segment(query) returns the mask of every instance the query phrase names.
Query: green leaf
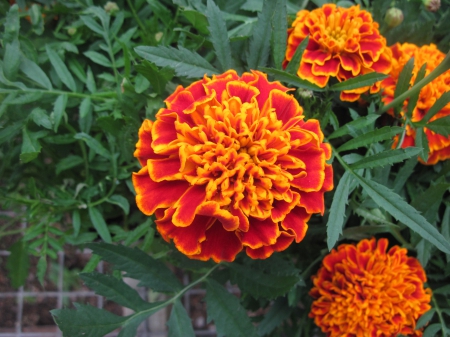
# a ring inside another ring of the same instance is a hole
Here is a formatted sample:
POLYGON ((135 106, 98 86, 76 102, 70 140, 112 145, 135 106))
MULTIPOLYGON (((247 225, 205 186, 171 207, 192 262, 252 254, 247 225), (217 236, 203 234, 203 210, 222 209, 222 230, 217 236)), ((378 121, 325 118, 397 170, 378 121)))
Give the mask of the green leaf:
POLYGON ((422 337, 435 337, 439 331, 441 331, 442 326, 441 325, 440 323, 435 323, 430 325, 425 329, 423 334, 422 337))
POLYGON ((394 186, 393 190, 395 193, 399 193, 408 179, 411 175, 413 173, 414 169, 418 162, 417 158, 412 158, 408 160, 407 160, 403 167, 399 170, 396 177, 394 181, 394 186))
POLYGON ((160 70, 155 66, 151 63, 145 60, 142 64, 135 66, 136 71, 144 76, 151 84, 153 88, 157 93, 161 95, 164 93, 166 85, 170 79, 172 79, 174 72, 172 68, 165 67, 160 70))
POLYGON ((150 218, 145 221, 145 222, 141 224, 132 231, 127 234, 127 237, 124 242, 124 245, 128 246, 133 243, 136 242, 143 236, 147 233, 151 231, 152 229, 150 226, 152 222, 150 218))
POLYGON ((357 119, 347 123, 335 131, 330 135, 326 138, 331 139, 332 139, 344 136, 345 135, 351 134, 356 130, 362 129, 368 126, 372 126, 376 119, 377 119, 381 116, 373 114, 363 117, 361 117, 357 119))
POLYGON ((46 111, 40 108, 35 108, 30 112, 30 117, 38 126, 42 126, 47 129, 52 129, 52 124, 49 117, 46 112, 46 111))
POLYGON ((422 151, 420 148, 410 147, 403 149, 387 150, 364 158, 349 166, 354 170, 358 169, 367 168, 382 167, 386 165, 392 165, 396 163, 401 162, 417 155, 422 151))
POLYGON ((52 90, 53 88, 51 83, 45 72, 34 62, 22 56, 20 66, 20 70, 29 78, 45 89, 52 90))
POLYGON ((174 303, 169 320, 167 321, 167 325, 169 329, 168 333, 168 337, 196 337, 193 329, 191 320, 182 304, 180 300, 176 300, 174 303))
POLYGON ((345 151, 358 148, 364 146, 392 138, 403 130, 401 127, 389 127, 387 126, 380 129, 377 129, 373 131, 368 132, 356 138, 352 139, 340 146, 337 150, 339 152, 345 151))
POLYGON ((86 86, 91 93, 95 93, 97 90, 97 89, 93 73, 90 67, 88 65, 86 76, 86 86))
POLYGON ((205 300, 207 304, 207 321, 211 322, 213 319, 216 326, 217 332, 217 337, 243 337, 256 337, 257 335, 255 329, 247 315, 246 311, 240 304, 238 299, 218 283, 212 279, 209 279, 207 285, 205 300))
POLYGON ((425 162, 428 161, 429 149, 428 139, 424 131, 424 128, 416 128, 415 146, 422 149, 421 153, 419 155, 425 162))
POLYGON ((419 123, 423 126, 433 117, 443 109, 450 101, 450 91, 444 93, 433 105, 427 112, 419 123))
POLYGON ((99 234, 103 241, 107 243, 111 243, 112 241, 111 236, 106 223, 101 213, 97 208, 93 207, 89 207, 89 210, 88 208, 90 219, 91 221, 98 234, 99 234))
POLYGON ((431 309, 422 315, 418 320, 416 324, 416 330, 420 329, 423 327, 431 321, 435 313, 435 309, 433 308, 431 308, 431 309))
POLYGON ((167 301, 165 302, 159 302, 147 303, 148 308, 144 311, 139 312, 133 315, 133 317, 129 318, 123 326, 118 336, 119 337, 133 337, 138 336, 137 331, 138 326, 145 320, 149 317, 163 308, 170 302, 167 301))
POLYGON ((273 274, 265 273, 257 268, 252 268, 252 266, 246 265, 245 266, 234 263, 229 265, 231 272, 231 278, 232 282, 237 284, 241 290, 248 293, 257 299, 262 298, 272 299, 285 294, 298 282, 299 278, 295 275, 284 275, 282 276, 273 274))
POLYGON ((53 112, 54 132, 57 132, 59 126, 62 118, 64 114, 68 99, 68 96, 65 94, 58 96, 54 104, 53 112))
POLYGON ((91 111, 91 98, 89 97, 87 97, 83 99, 79 107, 79 114, 80 118, 85 118, 91 111))
POLYGON ((380 73, 373 72, 367 74, 355 77, 339 83, 335 84, 330 87, 330 90, 337 91, 350 90, 367 86, 370 86, 377 82, 382 80, 388 77, 388 75, 380 73))
POLYGON ((446 253, 450 253, 450 244, 423 216, 419 214, 417 210, 404 201, 400 196, 384 186, 373 181, 364 178, 355 173, 354 176, 367 193, 379 206, 383 208, 395 218, 420 235, 420 236, 434 245, 440 250, 446 253))
POLYGON ((204 35, 208 35, 209 34, 208 25, 208 21, 205 15, 204 14, 192 9, 185 9, 181 12, 186 18, 194 27, 199 32, 204 35))
POLYGON ((308 34, 299 45, 296 50, 291 60, 288 64, 285 70, 289 74, 297 76, 297 73, 300 66, 300 62, 304 52, 309 42, 309 36, 308 34))
POLYGON ((87 27, 96 33, 103 36, 105 34, 104 30, 92 17, 88 16, 80 16, 80 18, 87 27))
POLYGON ((78 133, 74 135, 74 139, 82 140, 86 143, 88 147, 92 149, 93 151, 102 156, 109 159, 111 158, 111 155, 109 151, 105 149, 101 143, 96 139, 85 133, 78 133))
POLYGON ((72 72, 81 82, 86 83, 87 79, 87 76, 82 65, 80 64, 76 58, 69 58, 68 60, 68 64, 69 68, 72 72))
POLYGON ((447 138, 450 134, 450 116, 446 116, 441 118, 440 118, 433 121, 427 124, 426 127, 427 128, 447 138))
MULTIPOLYGON (((82 272, 90 272, 94 271, 98 264, 101 260, 101 258, 99 255, 93 254, 92 255, 88 262, 83 269, 82 272)), ((96 236, 97 236, 95 233, 93 234, 96 236)))
POLYGON ((29 268, 30 264, 29 262, 28 245, 24 240, 20 240, 16 242, 9 248, 10 254, 7 259, 6 266, 8 273, 8 277, 10 278, 12 287, 17 288, 24 285, 29 272, 29 268))
POLYGON ((434 223, 437 219, 438 214, 440 205, 444 194, 450 188, 450 184, 446 183, 436 183, 438 184, 433 184, 426 190, 424 192, 418 193, 411 203, 412 208, 413 207, 423 214, 423 215, 430 223, 434 223))
MULTIPOLYGON (((407 107, 407 115, 411 120, 412 114, 412 113, 418 101, 419 97, 420 91, 417 91, 416 93, 410 96, 407 107)), ((415 85, 421 81, 424 77, 426 72, 426 64, 427 63, 423 64, 418 73, 415 80, 414 85, 415 85)))
POLYGON ((73 237, 77 237, 80 231, 81 227, 81 223, 80 214, 78 210, 74 210, 72 214, 72 225, 74 229, 73 237))
POLYGON ((68 157, 64 158, 57 163, 55 167, 55 170, 57 175, 63 171, 67 170, 80 165, 84 163, 84 161, 82 157, 75 155, 69 155, 68 157))
POLYGON ((231 51, 230 42, 228 37, 226 24, 221 11, 217 5, 215 4, 213 0, 207 0, 207 8, 206 15, 209 23, 210 39, 213 44, 215 52, 223 71, 233 68, 233 64, 231 55, 231 51))
MULTIPOLYGON (((37 277, 41 285, 44 285, 44 276, 46 275, 47 271, 47 259, 46 255, 43 255, 41 251, 41 255, 38 261, 37 266, 37 273, 36 271, 37 277)), ((49 251, 47 248, 47 253, 49 253, 49 251)))
POLYGON ((87 244, 87 246, 109 263, 114 264, 116 270, 122 270, 127 272, 126 276, 140 281, 140 286, 146 286, 158 292, 173 292, 181 289, 182 287, 175 275, 167 268, 163 262, 154 259, 139 249, 103 243, 87 244))
POLYGON ((176 74, 179 76, 183 76, 193 78, 202 78, 205 74, 210 75, 218 73, 218 71, 211 64, 198 54, 180 46, 179 49, 171 47, 157 46, 159 47, 144 46, 140 46, 135 48, 137 54, 147 60, 156 64, 161 67, 167 66, 175 70, 176 74))
POLYGON ((3 70, 5 77, 13 81, 16 77, 19 69, 20 63, 20 53, 21 55, 19 41, 14 39, 11 43, 7 43, 4 47, 3 70))
POLYGON ((120 195, 112 195, 107 201, 110 203, 117 205, 122 208, 122 209, 127 216, 129 214, 130 206, 128 200, 124 197, 120 195))
POLYGON ((38 140, 39 138, 43 137, 48 134, 48 131, 43 131, 33 132, 29 131, 25 126, 22 131, 22 136, 23 140, 21 149, 20 160, 23 164, 29 162, 37 157, 41 150, 41 146, 38 140))
POLYGON ((112 67, 112 64, 110 60, 105 56, 97 52, 93 51, 87 51, 83 53, 86 56, 92 61, 97 64, 101 65, 105 67, 112 67))
POLYGON ((172 12, 168 9, 166 5, 163 5, 160 1, 156 0, 147 0, 147 2, 153 12, 163 23, 167 24, 173 20, 173 16, 172 12))
POLYGON ((249 43, 249 47, 247 57, 248 68, 251 69, 256 70, 266 66, 269 57, 270 45, 270 39, 272 32, 271 22, 278 2, 274 0, 264 0, 262 11, 258 15, 258 19, 249 43))
POLYGON ((276 300, 257 327, 257 331, 260 336, 265 336, 271 333, 275 329, 281 325, 283 321, 289 317, 293 309, 293 308, 289 306, 287 301, 285 297, 281 297, 276 300))
POLYGON ((8 43, 10 43, 19 38, 20 25, 19 8, 17 5, 14 5, 10 7, 8 12, 6 16, 6 19, 4 23, 5 28, 3 38, 3 46, 8 43))
POLYGON ((4 143, 4 142, 12 140, 15 136, 20 130, 23 126, 23 121, 18 121, 0 130, 0 144, 4 143))
POLYGON ((119 280, 111 275, 107 275, 96 272, 84 273, 78 274, 89 288, 93 289, 98 295, 103 296, 112 301, 120 305, 131 309, 135 311, 141 311, 147 309, 149 303, 143 300, 137 292, 137 291, 132 288, 121 280, 119 280))
POLYGON ((327 245, 329 250, 331 250, 339 239, 339 235, 342 234, 342 230, 344 222, 346 206, 348 202, 348 198, 350 186, 352 178, 349 172, 347 170, 339 181, 336 191, 334 195, 327 224, 327 245))
POLYGON ((270 75, 273 75, 275 80, 278 80, 300 88, 316 91, 323 91, 325 90, 312 83, 306 80, 300 79, 298 76, 290 74, 285 71, 280 70, 272 68, 261 67, 260 70, 265 72, 270 75))
POLYGON ((286 50, 287 32, 288 27, 287 26, 286 0, 278 0, 273 17, 271 22, 272 28, 271 42, 272 52, 275 68, 281 70, 283 61, 285 57, 286 50))
POLYGON ((77 310, 65 309, 58 309, 50 311, 54 318, 60 330, 63 332, 64 336, 77 337, 101 337, 116 329, 122 325, 128 318, 115 315, 105 310, 88 305, 73 303, 77 310))
POLYGON ((57 53, 47 44, 46 43, 45 49, 46 47, 46 52, 49 59, 58 76, 61 80, 71 91, 76 92, 76 85, 74 80, 72 76, 67 67, 57 53))
POLYGON ((412 73, 414 66, 414 58, 411 58, 405 65, 402 70, 399 76, 395 90, 394 97, 395 98, 402 94, 407 90, 409 89, 411 80, 413 73, 412 73))

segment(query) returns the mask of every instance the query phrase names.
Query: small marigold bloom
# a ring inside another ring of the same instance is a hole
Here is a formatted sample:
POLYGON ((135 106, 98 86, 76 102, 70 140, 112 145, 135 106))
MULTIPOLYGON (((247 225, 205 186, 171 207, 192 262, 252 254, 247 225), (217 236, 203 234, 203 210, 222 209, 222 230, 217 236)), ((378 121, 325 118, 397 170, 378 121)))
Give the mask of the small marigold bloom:
MULTIPOLYGON (((399 76, 405 65, 411 58, 414 58, 414 64, 413 75, 411 81, 412 86, 421 67, 426 63, 426 76, 440 64, 445 57, 444 53, 440 52, 434 44, 426 45, 419 47, 413 44, 407 43, 402 44, 398 43, 390 47, 393 55, 391 75, 382 81, 381 85, 383 90, 383 101, 386 105, 393 100, 395 91, 399 76)), ((417 104, 412 114, 412 122, 418 122, 423 118, 434 104, 445 92, 450 91, 450 70, 446 72, 421 89, 417 104)), ((423 164, 432 165, 436 164, 439 160, 445 160, 450 158, 450 138, 436 133, 424 127, 424 131, 427 137, 430 149, 428 161, 425 163, 420 157, 419 159, 423 164)), ((401 146, 403 148, 411 146, 415 146, 415 130, 407 125, 407 131, 401 146)), ((443 117, 450 115, 450 102, 432 118, 430 122, 443 117)), ((406 111, 408 100, 404 101, 404 110, 406 111)), ((398 142, 398 135, 393 146, 396 147, 398 142)), ((388 111, 392 116, 394 111, 388 111)))
POLYGON ((302 109, 293 96, 287 94, 288 89, 277 82, 269 82, 263 73, 256 71, 238 76, 235 71, 231 70, 219 75, 207 76, 184 89, 181 85, 165 100, 166 108, 160 109, 156 116, 156 121, 145 120, 141 126, 135 155, 143 166, 141 170, 133 175, 137 204, 141 211, 147 215, 156 214, 156 228, 166 241, 173 240, 177 249, 189 257, 202 260, 232 261, 243 248, 251 258, 267 258, 275 251, 285 250, 293 241, 299 242, 304 238, 311 214, 324 212, 324 192, 333 189, 332 167, 325 162, 332 155, 329 144, 324 143, 318 120, 303 121, 302 109))
POLYGON ((400 334, 407 336, 422 336, 422 332, 415 330, 416 322, 420 316, 430 309, 431 289, 424 289, 426 275, 418 260, 407 256, 407 250, 398 246, 393 247, 387 251, 388 245, 388 239, 377 240, 374 238, 361 240, 357 245, 349 244, 341 244, 337 250, 333 249, 324 259, 321 267, 316 275, 312 277, 314 285, 310 293, 314 300, 309 315, 328 337, 395 337, 400 334))
MULTIPOLYGON (((301 78, 323 87, 328 83, 330 77, 335 77, 340 82, 354 77, 372 72, 386 73, 390 72, 391 62, 390 50, 386 46, 386 40, 378 31, 378 23, 374 22, 369 12, 359 9, 359 5, 348 8, 342 8, 332 4, 327 4, 322 7, 312 11, 304 10, 299 11, 296 18, 288 32, 288 42, 284 66, 291 60, 299 44, 309 35, 310 39, 302 58, 297 74, 301 78)), ((375 93, 379 91, 379 81, 373 85, 341 92, 340 99, 346 101, 355 101, 365 92, 375 93)))

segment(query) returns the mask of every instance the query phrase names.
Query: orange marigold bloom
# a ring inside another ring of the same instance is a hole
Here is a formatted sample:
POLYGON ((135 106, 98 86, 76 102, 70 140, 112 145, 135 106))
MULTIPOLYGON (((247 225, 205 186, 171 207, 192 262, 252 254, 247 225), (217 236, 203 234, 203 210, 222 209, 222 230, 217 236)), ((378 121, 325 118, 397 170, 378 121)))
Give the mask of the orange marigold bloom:
MULTIPOLYGON (((414 58, 414 63, 413 76, 411 80, 412 86, 421 67, 426 64, 426 76, 440 64, 445 57, 444 53, 440 52, 434 44, 419 47, 413 44, 407 43, 402 44, 398 43, 390 47, 393 55, 392 66, 392 71, 389 77, 382 81, 381 85, 383 90, 383 101, 386 105, 393 100, 395 91, 399 76, 405 65, 411 58, 414 58)), ((450 91, 450 69, 421 89, 417 104, 412 114, 412 121, 416 122, 420 121, 434 104, 445 92, 450 91)), ((420 158, 418 160, 424 164, 433 165, 441 160, 445 160, 450 158, 450 138, 436 133, 424 127, 424 131, 427 137, 430 149, 428 161, 426 163, 420 158)), ((401 147, 404 148, 411 146, 415 146, 415 130, 408 125, 406 134, 401 147)), ((430 122, 443 117, 450 115, 450 102, 432 118, 430 122)), ((404 104, 405 112, 409 100, 405 100, 404 104)), ((395 148, 398 141, 398 135, 394 144, 395 148)), ((393 115, 392 109, 389 113, 393 115)))
POLYGON ((299 242, 304 238, 312 213, 324 213, 323 192, 333 189, 332 167, 325 162, 331 155, 331 147, 323 142, 323 135, 318 120, 303 121, 302 109, 292 95, 287 94, 288 89, 277 82, 269 82, 265 74, 255 71, 238 76, 235 71, 231 70, 219 75, 207 76, 185 88, 179 86, 165 102, 167 107, 160 109, 156 116, 156 121, 145 120, 141 126, 135 155, 144 167, 132 176, 137 195, 137 206, 147 215, 156 214, 156 227, 166 241, 173 240, 177 249, 189 257, 202 260, 232 261, 243 248, 251 258, 268 258, 273 252, 286 249, 293 241, 299 242))
MULTIPOLYGON (((374 22, 370 13, 364 10, 360 10, 359 5, 348 8, 337 7, 333 4, 327 4, 322 7, 311 11, 305 10, 298 11, 296 18, 288 32, 288 42, 284 66, 290 61, 300 43, 309 35, 310 39, 302 58, 297 74, 300 78, 305 79, 323 88, 328 83, 330 76, 336 78, 340 82, 354 77, 372 72, 389 73, 391 66, 391 57, 390 50, 386 46, 386 40, 378 31, 378 23, 374 22)), ((379 81, 373 85, 341 92, 340 98, 345 101, 355 101, 365 92, 375 93, 379 91, 379 81)))
POLYGON ((315 324, 320 327, 327 337, 394 337, 400 334, 407 336, 422 336, 422 331, 415 331, 416 322, 419 317, 430 309, 431 289, 424 289, 426 275, 418 260, 407 256, 407 250, 398 246, 394 246, 387 252, 388 240, 383 238, 377 241, 373 238, 360 241, 357 245, 349 244, 341 244, 337 250, 333 249, 323 260, 323 264, 316 275, 312 277, 314 286, 309 293, 314 299, 309 317, 314 318, 315 324))

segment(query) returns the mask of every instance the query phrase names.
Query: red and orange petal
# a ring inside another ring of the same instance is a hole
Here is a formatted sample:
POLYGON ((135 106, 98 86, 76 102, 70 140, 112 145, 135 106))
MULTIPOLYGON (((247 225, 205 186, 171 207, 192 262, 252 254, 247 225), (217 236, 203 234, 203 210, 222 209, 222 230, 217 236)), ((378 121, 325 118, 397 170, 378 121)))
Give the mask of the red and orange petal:
POLYGON ((314 299, 309 315, 328 337, 352 336, 357 337, 375 336, 380 337, 394 337, 401 334, 407 336, 422 336, 422 330, 415 330, 417 320, 430 309, 431 292, 429 288, 425 289, 426 275, 418 260, 407 256, 407 250, 398 246, 394 246, 388 250, 388 240, 383 238, 377 241, 373 238, 363 240, 356 244, 343 244, 326 256, 317 274, 312 277, 314 286, 309 293, 314 299))
MULTIPOLYGON (((333 4, 327 4, 319 8, 311 11, 305 10, 298 11, 296 19, 288 31, 288 43, 284 63, 284 67, 290 62, 299 44, 309 35, 309 41, 304 53, 297 73, 299 77, 307 80, 321 87, 325 87, 331 77, 341 82, 354 77, 372 72, 389 73, 391 68, 391 51, 386 46, 386 39, 379 34, 378 23, 374 22, 370 13, 364 10, 360 10, 359 5, 348 8, 337 7, 333 4)), ((340 100, 349 101, 355 101, 359 99, 360 95, 366 92, 374 93, 379 91, 379 85, 374 85, 341 92, 340 100)))
MULTIPOLYGON (((383 90, 382 99, 385 104, 389 104, 394 99, 395 89, 401 72, 406 63, 413 57, 414 61, 413 75, 410 83, 411 87, 415 81, 419 71, 424 64, 426 64, 426 69, 425 76, 435 69, 445 58, 445 54, 439 51, 434 44, 426 45, 419 47, 413 44, 407 43, 402 44, 398 43, 390 47, 393 56, 392 61, 392 70, 390 76, 381 82, 381 86, 383 90)), ((418 122, 427 114, 429 110, 442 95, 450 90, 450 70, 448 70, 421 89, 417 104, 413 111, 411 121, 418 122)), ((424 129, 428 140, 430 150, 427 163, 420 158, 419 161, 427 165, 433 165, 440 161, 446 160, 450 158, 450 138, 436 133, 425 127, 424 129)), ((401 147, 404 148, 415 145, 415 131, 407 125, 407 132, 401 147)), ((431 118, 430 122, 450 115, 450 102, 440 110, 435 116, 431 118)), ((408 104, 409 100, 405 100, 402 111, 398 117, 403 118, 408 104)), ((391 109, 388 113, 394 116, 394 112, 391 109)))
POLYGON ((293 241, 300 242, 304 237, 308 227, 307 223, 312 214, 324 212, 324 193, 333 189, 333 172, 331 166, 325 162, 331 157, 331 147, 326 144, 318 121, 314 120, 303 121, 303 109, 279 82, 269 82, 266 75, 257 71, 240 76, 231 70, 223 74, 204 78, 185 88, 180 86, 166 99, 166 108, 159 109, 154 122, 145 120, 140 129, 135 155, 142 166, 141 170, 133 175, 137 205, 147 215, 156 214, 156 227, 166 241, 173 241, 177 249, 191 258, 203 260, 233 261, 238 253, 243 250, 253 258, 267 258, 274 252, 286 249, 293 241))

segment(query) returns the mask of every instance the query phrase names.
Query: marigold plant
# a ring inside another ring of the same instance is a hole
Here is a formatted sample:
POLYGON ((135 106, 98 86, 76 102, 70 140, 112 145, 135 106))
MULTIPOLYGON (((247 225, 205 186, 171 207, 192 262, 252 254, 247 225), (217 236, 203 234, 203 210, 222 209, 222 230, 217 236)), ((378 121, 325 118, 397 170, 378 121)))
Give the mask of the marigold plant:
MULTIPOLYGON (((286 65, 292 58, 299 44, 309 35, 310 39, 302 58, 297 73, 299 77, 307 80, 321 87, 325 86, 333 76, 340 82, 357 76, 372 72, 389 73, 391 66, 391 52, 386 46, 386 39, 379 34, 378 23, 374 22, 370 13, 364 10, 360 10, 359 5, 348 8, 337 7, 333 4, 327 4, 312 11, 304 10, 299 11, 296 18, 288 32, 288 42, 284 64, 286 65)), ((379 81, 373 85, 350 90, 342 91, 340 95, 341 100, 348 101, 356 101, 364 92, 376 93, 380 90, 379 81)))
MULTIPOLYGON (((419 47, 413 44, 407 43, 397 43, 391 47, 393 56, 392 67, 392 71, 389 77, 382 81, 383 95, 383 100, 386 104, 391 102, 394 98, 395 91, 399 76, 405 65, 412 58, 414 58, 414 66, 411 84, 414 82, 421 67, 426 63, 426 75, 438 66, 445 59, 445 54, 438 50, 435 44, 426 45, 419 47)), ((412 113, 411 122, 419 122, 427 114, 429 110, 434 104, 445 92, 450 91, 450 69, 424 87, 420 92, 418 102, 412 113)), ((450 138, 436 133, 427 128, 423 128, 428 140, 430 150, 428 160, 419 159, 423 164, 433 165, 440 161, 450 158, 450 138)), ((400 147, 405 148, 411 146, 415 146, 415 141, 416 131, 407 124, 405 138, 400 147)), ((450 102, 434 116, 430 120, 430 122, 450 115, 450 102)), ((399 138, 397 136, 394 146, 397 146, 399 138)), ((409 103, 405 100, 404 107, 409 103)), ((393 116, 393 110, 388 111, 393 116)), ((404 113, 400 114, 404 117, 404 113)))
POLYGON ((256 71, 239 76, 231 70, 221 75, 205 77, 184 89, 181 85, 165 100, 166 108, 160 109, 156 116, 156 121, 145 120, 139 131, 139 138, 135 154, 143 167, 133 178, 139 208, 147 215, 156 214, 156 227, 166 241, 172 239, 178 249, 189 257, 202 260, 233 261, 236 255, 245 248, 248 255, 253 258, 268 258, 273 252, 286 249, 293 241, 301 242, 308 227, 307 223, 312 214, 324 212, 324 192, 333 189, 332 167, 325 162, 331 155, 330 145, 323 143, 323 135, 317 120, 304 121, 301 107, 293 96, 287 94, 288 89, 277 82, 269 82, 263 73, 256 71))
POLYGON ((424 271, 419 261, 415 258, 407 256, 407 250, 398 246, 394 246, 388 250, 388 240, 383 238, 377 241, 373 238, 363 240, 356 244, 342 244, 323 259, 323 264, 313 279, 314 286, 309 294, 315 299, 309 315, 328 337, 354 336, 358 337, 373 336, 394 337, 400 334, 408 336, 422 336, 422 331, 415 331, 416 320, 430 308, 431 290, 423 287, 427 279, 424 271))

